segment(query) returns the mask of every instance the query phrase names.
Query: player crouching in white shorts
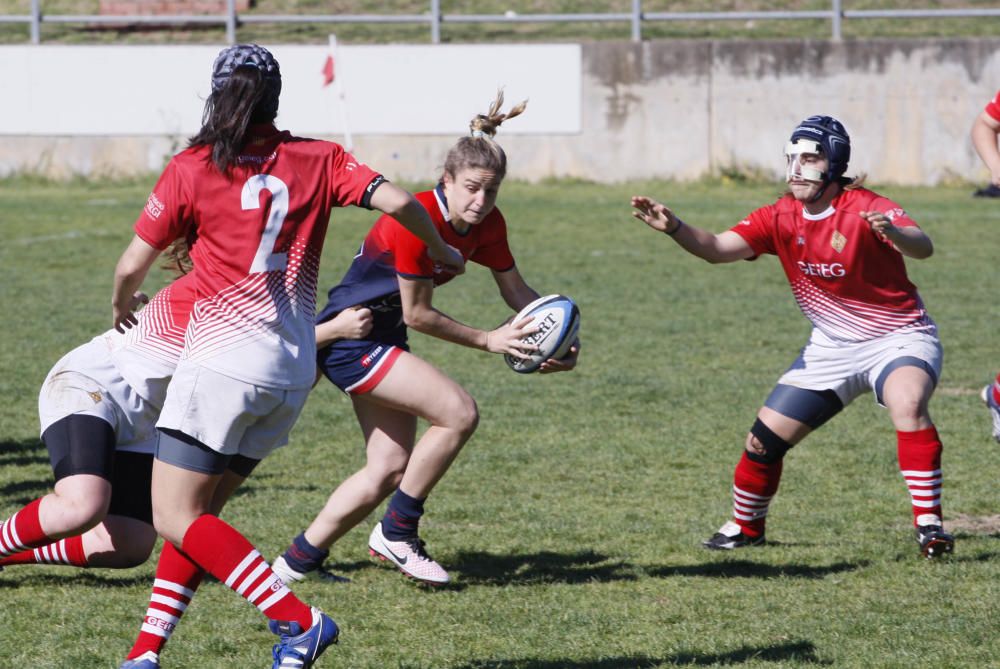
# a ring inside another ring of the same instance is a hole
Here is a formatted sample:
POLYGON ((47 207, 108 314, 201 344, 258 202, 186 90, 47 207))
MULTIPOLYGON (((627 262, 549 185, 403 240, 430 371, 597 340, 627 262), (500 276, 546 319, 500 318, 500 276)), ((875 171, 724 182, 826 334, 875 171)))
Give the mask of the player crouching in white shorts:
POLYGON ((46 540, 38 547, 27 537, 20 537, 20 552, 5 558, 9 564, 31 562, 124 568, 139 565, 147 559, 157 538, 152 528, 149 490, 152 456, 156 435, 154 424, 159 409, 142 397, 126 382, 112 360, 110 338, 118 335, 111 331, 71 351, 56 363, 43 383, 39 396, 40 435, 47 449, 56 481, 54 493, 40 499, 39 521, 46 540))
MULTIPOLYGON (((162 397, 145 399, 123 377, 111 354, 119 334, 112 329, 60 358, 44 381, 38 398, 42 439, 48 451, 56 481, 55 492, 32 502, 0 526, 0 568, 20 564, 67 565, 81 567, 130 568, 147 561, 157 536, 153 527, 150 490, 153 455, 159 435, 155 426, 162 397)), ((257 463, 255 459, 237 458, 229 463, 224 491, 214 502, 219 510, 230 492, 246 477, 257 463)), ((168 378, 146 379, 145 388, 165 388, 168 378)))

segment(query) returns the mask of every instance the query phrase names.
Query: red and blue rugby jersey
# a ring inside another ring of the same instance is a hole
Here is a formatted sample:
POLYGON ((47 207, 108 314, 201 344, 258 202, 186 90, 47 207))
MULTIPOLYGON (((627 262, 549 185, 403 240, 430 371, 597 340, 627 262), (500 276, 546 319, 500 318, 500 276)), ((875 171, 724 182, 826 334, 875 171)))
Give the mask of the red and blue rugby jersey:
MULTIPOLYGON (((329 320, 345 308, 362 305, 372 308, 374 323, 370 338, 378 338, 378 333, 396 329, 402 322, 398 277, 432 279, 435 286, 445 284, 457 275, 429 259, 426 245, 391 216, 383 215, 373 225, 341 282, 330 290, 328 303, 316 318, 318 322, 329 320)), ((508 245, 505 220, 498 208, 494 208, 481 223, 469 227, 465 234, 458 233, 452 225, 443 187, 439 184, 435 189, 418 193, 414 196, 427 211, 444 241, 459 250, 465 259, 497 271, 508 271, 516 265, 508 245)))

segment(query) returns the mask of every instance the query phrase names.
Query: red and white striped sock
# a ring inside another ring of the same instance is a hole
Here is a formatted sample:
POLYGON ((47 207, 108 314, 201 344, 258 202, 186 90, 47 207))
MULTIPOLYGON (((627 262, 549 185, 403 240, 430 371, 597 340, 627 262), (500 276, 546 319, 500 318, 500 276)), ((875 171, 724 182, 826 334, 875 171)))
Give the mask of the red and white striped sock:
POLYGON ((65 565, 88 568, 89 564, 83 546, 82 534, 62 539, 58 541, 35 548, 19 552, 4 558, 0 559, 0 566, 7 566, 21 564, 38 564, 65 565))
POLYGON ((200 517, 189 527, 183 539, 181 550, 208 572, 256 606, 269 619, 281 621, 297 621, 305 630, 312 626, 311 608, 299 600, 271 569, 269 565, 248 540, 234 528, 216 517, 207 514, 200 517))
POLYGON ((757 537, 764 533, 766 518, 769 509, 769 505, 779 486, 783 465, 783 459, 770 463, 761 463, 750 459, 745 450, 734 472, 733 497, 733 521, 741 527, 744 534, 750 537, 757 537))
POLYGON ((160 654, 194 595, 203 578, 205 571, 171 543, 165 542, 158 562, 150 601, 138 636, 126 659, 134 659, 147 652, 160 654))
POLYGON ((41 528, 39 517, 39 510, 41 499, 36 499, 8 518, 0 524, 0 558, 6 557, 33 548, 52 543, 52 539, 46 536, 41 528))
POLYGON ((915 525, 941 524, 941 493, 943 481, 941 466, 941 455, 943 447, 936 429, 934 426, 926 429, 908 432, 897 431, 897 452, 900 470, 909 489, 915 525))

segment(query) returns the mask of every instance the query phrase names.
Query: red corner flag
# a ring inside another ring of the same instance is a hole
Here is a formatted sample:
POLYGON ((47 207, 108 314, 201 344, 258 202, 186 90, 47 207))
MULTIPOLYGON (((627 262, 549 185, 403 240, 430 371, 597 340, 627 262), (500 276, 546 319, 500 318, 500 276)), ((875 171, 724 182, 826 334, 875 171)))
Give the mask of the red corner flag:
POLYGON ((335 78, 334 61, 332 55, 328 55, 322 70, 322 73, 324 78, 323 83, 324 86, 328 86, 333 82, 335 78))

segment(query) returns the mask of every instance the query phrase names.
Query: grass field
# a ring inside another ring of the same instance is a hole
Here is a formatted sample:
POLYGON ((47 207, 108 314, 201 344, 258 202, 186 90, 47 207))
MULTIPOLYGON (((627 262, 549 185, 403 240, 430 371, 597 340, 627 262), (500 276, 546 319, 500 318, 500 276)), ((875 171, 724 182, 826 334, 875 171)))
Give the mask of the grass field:
MULTIPOLYGON (((249 24, 238 27, 238 40, 268 43, 325 43, 330 32, 335 32, 343 44, 390 43, 430 43, 431 35, 429 24, 327 23, 249 24)), ((442 23, 440 36, 443 43, 492 42, 630 40, 630 22, 442 23)), ((829 39, 832 31, 829 19, 773 20, 645 21, 642 28, 644 39, 712 38, 717 39, 741 38, 756 39, 793 38, 829 39)), ((226 39, 223 25, 189 25, 170 29, 159 26, 130 26, 123 28, 110 25, 51 23, 42 24, 42 42, 67 43, 220 43, 226 39)), ((1000 17, 971 18, 851 19, 843 22, 843 36, 848 39, 896 37, 994 37, 1000 28, 1000 17)), ((631 13, 632 0, 440 0, 443 15, 501 15, 509 11, 519 14, 544 14, 631 13)), ((378 0, 252 0, 250 9, 240 15, 304 14, 309 15, 365 14, 426 15, 430 10, 430 0, 395 0, 389 4, 378 0)), ((831 0, 642 0, 642 12, 697 12, 830 11, 831 0)), ((996 0, 841 0, 842 11, 902 9, 971 9, 994 8, 996 0)), ((100 0, 41 0, 41 12, 46 15, 97 15, 100 10, 100 0)), ((0 24, 0 43, 24 43, 30 39, 27 24, 0 24)), ((0 0, 0 15, 30 15, 30 0, 0 0)))
MULTIPOLYGON (((812 667, 996 667, 1000 656, 1000 525, 996 479, 998 452, 976 392, 1000 366, 996 257, 1000 244, 1000 202, 970 198, 971 188, 880 188, 905 206, 935 240, 936 255, 909 268, 939 326, 946 351, 945 372, 931 408, 945 443, 945 513, 959 539, 953 559, 932 563, 920 559, 912 533, 908 497, 896 465, 894 433, 886 415, 866 396, 787 456, 783 486, 772 507, 768 546, 720 556, 698 546, 729 515, 731 474, 756 409, 809 332, 774 258, 714 267, 696 260, 629 217, 628 196, 639 192, 668 200, 688 222, 721 231, 778 193, 779 184, 725 182, 606 185, 553 182, 505 185, 500 199, 521 273, 541 292, 566 292, 581 306, 583 351, 575 373, 544 377, 515 375, 496 357, 414 335, 412 347, 460 381, 481 404, 481 427, 429 501, 423 528, 431 553, 453 573, 453 586, 428 592, 367 557, 368 521, 333 547, 329 567, 353 580, 348 585, 306 581, 295 592, 330 612, 343 626, 342 642, 319 662, 320 667, 436 669, 619 669, 676 666, 812 667)), ((153 181, 53 184, 23 178, 0 182, 0 290, 4 316, 0 323, 0 517, 50 489, 47 455, 37 440, 37 387, 56 358, 109 326, 111 270, 153 181)), ((147 602, 153 561, 137 569, 110 572, 21 566, 0 573, 0 668, 114 668, 129 648, 147 602)), ((363 462, 360 435, 346 399, 326 383, 314 392, 288 446, 264 462, 224 514, 271 559, 304 527, 334 486, 363 462)), ((217 582, 204 585, 163 656, 164 668, 269 667, 271 638, 259 613, 217 582)), ((486 271, 475 268, 437 293, 435 304, 456 318, 490 327, 508 316, 486 271)), ((337 211, 331 226, 321 284, 338 279, 373 216, 359 211, 337 211)))

